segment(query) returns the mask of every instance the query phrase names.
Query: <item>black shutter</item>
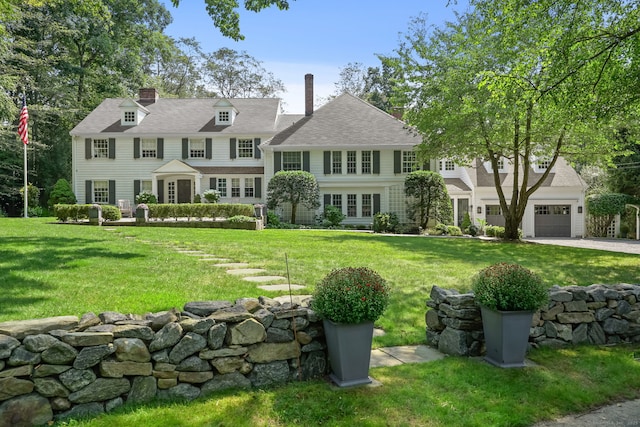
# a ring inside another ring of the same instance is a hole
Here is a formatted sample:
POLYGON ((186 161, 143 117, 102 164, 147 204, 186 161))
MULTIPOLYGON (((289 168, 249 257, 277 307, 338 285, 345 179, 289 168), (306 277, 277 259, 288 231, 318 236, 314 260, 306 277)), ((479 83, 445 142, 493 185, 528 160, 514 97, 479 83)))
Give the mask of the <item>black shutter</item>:
POLYGON ((93 191, 92 185, 92 181, 90 180, 86 180, 85 183, 85 204, 89 204, 93 203, 93 198, 92 189, 93 191))
POLYGON ((236 138, 230 138, 230 144, 229 148, 230 152, 230 159, 236 159, 237 155, 236 154, 236 138))
POLYGON ((188 159, 189 155, 189 139, 187 138, 182 138, 182 159, 188 159))
POLYGON ((397 150, 395 151, 394 152, 394 173, 398 174, 402 172, 402 152, 398 150, 397 150))
POLYGON ((210 179, 209 188, 215 190, 217 189, 217 178, 213 177, 211 178, 210 179))
POLYGON ((92 139, 90 138, 85 138, 85 159, 91 159, 92 157, 92 139))
POLYGON ((324 151, 324 174, 331 174, 331 152, 329 151, 324 151))
POLYGON ((259 146, 261 142, 261 138, 254 138, 254 158, 256 159, 260 159, 261 157, 261 152, 259 148, 259 146))
POLYGON ((206 159, 211 159, 212 157, 212 139, 210 138, 206 138, 205 141, 205 155, 206 159))
POLYGON ((374 215, 381 212, 380 211, 381 205, 380 207, 381 201, 380 194, 373 194, 373 211, 374 215))
POLYGON ((282 152, 274 152, 274 174, 281 170, 282 168, 282 152))
POLYGON ((380 151, 373 151, 373 173, 375 174, 379 174, 380 172, 380 151))
POLYGON ((159 159, 163 159, 164 155, 164 139, 162 138, 157 138, 157 152, 156 157, 159 159))
POLYGON ((116 201, 116 184, 115 180, 109 180, 109 188, 108 203, 114 205, 115 205, 116 201))
POLYGON ((324 197, 324 208, 326 209, 327 206, 331 205, 331 194, 325 194, 324 197))
POLYGON ((116 146, 115 142, 116 142, 115 138, 110 138, 108 139, 109 159, 115 159, 116 157, 116 146))
POLYGON ((134 159, 140 158, 140 147, 141 141, 140 143, 140 138, 135 138, 133 139, 134 145, 133 150, 134 154, 133 155, 134 159))
POLYGON ((427 161, 423 163, 422 168, 422 170, 429 171, 430 169, 430 161, 427 160, 427 161))
POLYGON ((158 203, 164 203, 164 180, 158 180, 157 183, 157 196, 158 203))
POLYGON ((141 185, 141 181, 139 180, 134 180, 134 203, 137 195, 140 194, 141 185))
POLYGON ((261 194, 262 186, 262 178, 258 177, 257 176, 254 180, 254 197, 259 198, 263 197, 262 196, 261 194))
POLYGON ((302 156, 302 167, 303 171, 310 172, 310 152, 308 151, 303 151, 302 156))

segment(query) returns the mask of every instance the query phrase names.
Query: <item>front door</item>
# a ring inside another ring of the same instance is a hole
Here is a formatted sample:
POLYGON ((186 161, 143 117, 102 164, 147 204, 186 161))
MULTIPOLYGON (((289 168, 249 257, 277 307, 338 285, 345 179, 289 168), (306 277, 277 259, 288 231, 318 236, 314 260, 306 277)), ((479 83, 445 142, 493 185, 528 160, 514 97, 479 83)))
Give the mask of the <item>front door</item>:
POLYGON ((191 180, 177 180, 178 194, 177 203, 191 203, 191 180))

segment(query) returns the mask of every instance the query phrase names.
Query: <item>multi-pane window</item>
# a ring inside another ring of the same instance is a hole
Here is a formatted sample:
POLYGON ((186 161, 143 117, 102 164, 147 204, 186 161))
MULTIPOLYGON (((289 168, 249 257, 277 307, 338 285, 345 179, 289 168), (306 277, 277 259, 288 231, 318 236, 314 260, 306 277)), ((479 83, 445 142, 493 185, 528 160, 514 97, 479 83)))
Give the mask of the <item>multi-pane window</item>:
POLYGON ((301 152, 282 152, 282 169, 285 171, 295 171, 302 170, 302 165, 301 152))
POLYGON ((109 203, 109 185, 108 181, 104 180, 98 180, 93 182, 93 197, 94 203, 109 203))
POLYGON ((439 170, 442 171, 451 171, 455 170, 455 163, 451 160, 440 160, 439 163, 439 170))
POLYGON ((141 142, 141 158, 157 158, 157 140, 149 138, 143 138, 141 142))
POLYGON ((342 172, 342 155, 341 157, 342 152, 340 151, 333 151, 332 154, 332 173, 335 174, 341 174, 342 172))
POLYGON ((486 215, 502 215, 502 213, 500 205, 486 205, 486 215))
POLYGON ((342 213, 342 195, 340 194, 333 194, 332 197, 332 205, 339 209, 342 213))
POLYGON ((362 174, 370 174, 372 171, 372 162, 371 151, 362 151, 361 154, 361 170, 362 174))
POLYGON ((109 158, 109 145, 107 139, 93 139, 93 158, 109 158))
POLYGON ((145 192, 152 193, 152 181, 150 180, 142 180, 140 183, 140 190, 141 192, 145 192))
POLYGON ((254 197, 254 178, 245 178, 244 181, 244 197, 254 197))
POLYGON ((124 114, 124 122, 129 123, 135 123, 136 119, 135 112, 133 111, 125 111, 124 114))
POLYGON ((549 160, 538 160, 537 162, 537 166, 539 170, 545 170, 549 168, 551 161, 549 160))
POLYGON ((357 160, 356 151, 347 151, 347 173, 350 174, 356 174, 357 172, 357 160))
POLYGON ((362 213, 362 217, 371 217, 372 215, 372 198, 371 194, 362 194, 361 199, 362 197, 362 204, 361 209, 362 213))
POLYGON ((253 152, 253 140, 251 139, 239 139, 237 144, 238 148, 238 157, 241 158, 252 158, 254 153, 253 152))
POLYGON ((497 162, 498 168, 500 170, 504 170, 505 167, 504 158, 499 158, 497 162))
POLYGON ((230 115, 228 111, 220 111, 218 114, 218 121, 222 123, 228 123, 230 119, 230 115))
POLYGON ((240 197, 241 192, 240 189, 240 178, 232 178, 231 181, 231 197, 240 197))
POLYGON ((175 181, 172 181, 167 183, 167 191, 168 203, 176 203, 176 185, 175 181))
POLYGON ((347 217, 356 217, 357 215, 357 195, 355 194, 348 194, 347 197, 347 217))
POLYGON ((205 139, 190 139, 189 144, 189 158, 205 158, 205 139))
POLYGON ((218 191, 220 195, 220 197, 227 197, 227 182, 226 178, 218 178, 217 181, 218 191))
POLYGON ((405 173, 409 173, 415 170, 416 162, 416 153, 413 151, 402 151, 402 172, 405 173))

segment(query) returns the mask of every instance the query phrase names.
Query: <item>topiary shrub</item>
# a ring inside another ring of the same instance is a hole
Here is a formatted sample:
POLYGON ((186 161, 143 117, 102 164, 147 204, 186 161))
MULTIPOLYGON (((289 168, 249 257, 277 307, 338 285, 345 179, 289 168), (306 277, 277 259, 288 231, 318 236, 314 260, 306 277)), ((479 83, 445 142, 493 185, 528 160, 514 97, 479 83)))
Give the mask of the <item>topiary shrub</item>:
POLYGON ((463 230, 467 230, 470 225, 472 224, 469 212, 465 212, 463 218, 462 223, 461 221, 460 228, 463 230))
POLYGON ((472 235, 470 236, 475 237, 478 233, 478 227, 474 225, 469 225, 469 226, 466 230, 467 234, 472 235))
POLYGON ((55 183, 49 197, 48 204, 50 209, 57 204, 76 204, 77 202, 76 196, 74 194, 69 183, 66 179, 60 179, 55 183))
POLYGON ((492 310, 505 311, 533 311, 542 307, 548 300, 548 290, 539 276, 519 264, 498 263, 481 270, 472 280, 472 287, 475 294, 475 302, 492 310))

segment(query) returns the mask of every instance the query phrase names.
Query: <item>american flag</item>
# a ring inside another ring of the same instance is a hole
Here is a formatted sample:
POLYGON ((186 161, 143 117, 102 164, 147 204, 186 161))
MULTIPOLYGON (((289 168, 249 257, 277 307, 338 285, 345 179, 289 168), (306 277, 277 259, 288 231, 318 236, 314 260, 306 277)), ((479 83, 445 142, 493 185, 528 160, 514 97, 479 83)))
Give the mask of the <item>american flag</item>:
POLYGON ((29 115, 26 103, 26 98, 23 98, 23 104, 20 112, 18 129, 18 133, 22 142, 26 145, 29 143, 28 138, 28 123, 29 115))

